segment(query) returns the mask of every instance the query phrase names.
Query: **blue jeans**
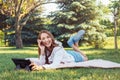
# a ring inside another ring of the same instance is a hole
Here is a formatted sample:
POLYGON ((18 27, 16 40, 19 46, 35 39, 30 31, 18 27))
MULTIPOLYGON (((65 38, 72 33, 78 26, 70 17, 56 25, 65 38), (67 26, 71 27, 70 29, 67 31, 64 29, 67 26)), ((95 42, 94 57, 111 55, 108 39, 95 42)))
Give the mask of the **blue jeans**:
POLYGON ((84 61, 83 57, 79 52, 73 51, 67 51, 67 53, 73 56, 75 61, 76 62, 80 62, 84 61))
POLYGON ((79 41, 83 36, 85 33, 85 31, 83 30, 79 30, 81 31, 77 31, 79 32, 75 35, 70 37, 68 41, 67 42, 70 47, 72 47, 72 45, 79 41))

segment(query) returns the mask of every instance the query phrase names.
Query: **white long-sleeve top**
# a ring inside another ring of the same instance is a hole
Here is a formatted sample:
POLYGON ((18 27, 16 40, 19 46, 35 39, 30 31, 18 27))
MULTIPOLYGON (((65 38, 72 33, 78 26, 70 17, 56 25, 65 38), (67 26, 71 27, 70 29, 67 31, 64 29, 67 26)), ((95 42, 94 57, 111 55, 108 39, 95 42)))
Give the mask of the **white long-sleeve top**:
POLYGON ((41 65, 46 69, 52 69, 57 67, 58 66, 60 65, 58 64, 65 63, 75 62, 75 61, 72 55, 68 54, 64 49, 63 47, 59 46, 58 46, 54 48, 51 54, 48 59, 50 60, 48 61, 52 64, 45 64, 45 55, 40 55, 40 65, 41 65))

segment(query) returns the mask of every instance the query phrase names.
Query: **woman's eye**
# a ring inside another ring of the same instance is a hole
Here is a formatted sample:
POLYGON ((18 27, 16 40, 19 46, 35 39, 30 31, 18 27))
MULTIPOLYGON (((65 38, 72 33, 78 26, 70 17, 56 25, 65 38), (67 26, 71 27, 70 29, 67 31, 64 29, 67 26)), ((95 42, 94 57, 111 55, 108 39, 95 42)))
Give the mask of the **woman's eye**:
POLYGON ((45 38, 41 38, 41 40, 45 40, 45 38))
POLYGON ((47 38, 50 38, 48 35, 47 38))
POLYGON ((48 36, 45 36, 47 37, 42 37, 41 40, 44 40, 52 37, 48 36))

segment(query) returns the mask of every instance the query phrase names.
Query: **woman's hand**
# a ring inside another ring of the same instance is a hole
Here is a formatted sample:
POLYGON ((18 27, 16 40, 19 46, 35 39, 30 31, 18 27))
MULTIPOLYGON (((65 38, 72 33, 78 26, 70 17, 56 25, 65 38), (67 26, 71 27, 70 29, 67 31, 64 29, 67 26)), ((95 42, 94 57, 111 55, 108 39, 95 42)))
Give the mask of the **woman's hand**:
POLYGON ((34 71, 44 70, 45 68, 41 66, 36 65, 38 64, 32 63, 28 66, 31 66, 31 70, 34 71))
POLYGON ((45 49, 45 47, 40 39, 38 39, 37 42, 38 42, 38 46, 41 50, 41 54, 44 55, 45 51, 44 53, 45 49))
POLYGON ((37 40, 38 44, 38 47, 41 49, 45 47, 40 39, 37 40))

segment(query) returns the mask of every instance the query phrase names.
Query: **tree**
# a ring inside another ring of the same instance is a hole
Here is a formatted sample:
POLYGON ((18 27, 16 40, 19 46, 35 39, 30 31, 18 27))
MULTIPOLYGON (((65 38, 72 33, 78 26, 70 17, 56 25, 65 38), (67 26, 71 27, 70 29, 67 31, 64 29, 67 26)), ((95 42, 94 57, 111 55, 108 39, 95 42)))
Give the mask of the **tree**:
POLYGON ((6 36, 7 34, 6 29, 9 29, 10 28, 9 23, 8 25, 6 21, 9 17, 7 15, 3 14, 0 12, 0 29, 4 34, 4 39, 3 37, 5 46, 7 46, 7 45, 6 42, 7 44, 6 36))
POLYGON ((92 44, 96 46, 96 48, 100 48, 97 46, 99 45, 103 42, 105 37, 101 36, 100 35, 105 34, 103 33, 104 29, 103 26, 99 25, 99 21, 97 20, 96 20, 100 14, 100 9, 98 12, 98 8, 95 4, 95 0, 58 0, 59 4, 60 11, 54 12, 53 12, 51 16, 53 21, 52 28, 52 30, 57 30, 57 33, 53 33, 55 34, 60 37, 57 37, 62 41, 66 41, 70 35, 71 34, 73 34, 79 30, 82 29, 86 30, 86 36, 85 34, 86 38, 87 36, 86 41, 90 43, 91 41, 91 45, 94 41, 94 44, 92 44), (94 36, 90 34, 93 34, 98 37, 92 39, 96 39, 94 40, 90 39, 89 40, 90 36, 94 36), (100 38, 98 38, 99 36, 102 37, 102 39, 98 40, 100 38), (98 33, 101 34, 99 35, 98 36, 98 33), (88 30, 89 28, 89 32, 88 30), (98 41, 96 41, 97 39, 98 41))
POLYGON ((13 26, 15 29, 15 34, 16 48, 23 48, 23 45, 21 37, 21 32, 23 28, 23 27, 29 19, 32 14, 36 9, 40 8, 43 3, 45 0, 2 0, 2 5, 7 5, 4 7, 5 9, 1 11, 4 12, 5 15, 7 11, 7 15, 8 15, 14 18, 15 21, 13 26))
MULTIPOLYGON (((44 28, 44 18, 41 18, 40 13, 39 11, 35 11, 30 17, 26 24, 27 25, 24 25, 22 30, 21 33, 22 40, 24 45, 30 46, 31 45, 36 44, 36 39, 39 31, 44 28)), ((14 38, 15 34, 14 30, 11 31, 9 28, 9 33, 6 37, 6 38, 8 41, 10 46, 14 46, 15 44, 15 36, 14 38)))
POLYGON ((114 29, 114 39, 115 49, 118 49, 117 38, 118 25, 119 23, 118 22, 120 19, 120 0, 113 0, 111 3, 110 8, 113 15, 113 19, 114 29))

